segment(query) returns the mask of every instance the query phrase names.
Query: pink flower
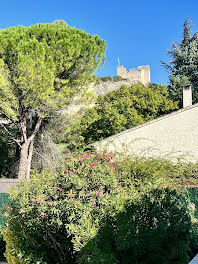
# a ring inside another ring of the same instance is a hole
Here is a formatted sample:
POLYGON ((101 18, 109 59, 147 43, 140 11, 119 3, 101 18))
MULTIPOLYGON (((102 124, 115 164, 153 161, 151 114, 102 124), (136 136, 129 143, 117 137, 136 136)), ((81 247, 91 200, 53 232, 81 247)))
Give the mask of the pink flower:
POLYGON ((55 207, 57 204, 57 202, 54 202, 55 207))
POLYGON ((97 157, 100 157, 100 155, 101 154, 97 153, 97 157))
POLYGON ((112 169, 110 170, 115 171, 115 168, 113 167, 110 168, 112 169))
POLYGON ((108 162, 109 165, 112 165, 112 162, 108 162))
POLYGON ((70 171, 67 169, 66 172, 67 173, 70 171))
POLYGON ((38 221, 41 219, 38 217, 35 219, 38 221))
POLYGON ((65 195, 63 191, 61 194, 63 197, 65 195))
POLYGON ((57 189, 57 186, 52 187, 55 189, 57 189))
POLYGON ((115 162, 113 162, 113 165, 117 165, 117 163, 115 162))
POLYGON ((76 201, 73 203, 76 205, 79 203, 76 201))
POLYGON ((49 222, 45 223, 49 226, 50 225, 49 222))
POLYGON ((69 162, 68 158, 67 160, 66 158, 65 162, 69 162))
POLYGON ((72 157, 71 153, 67 153, 66 156, 70 158, 72 158, 72 157))
POLYGON ((92 204, 96 209, 96 203, 94 202, 92 204))
POLYGON ((96 196, 100 195, 99 194, 99 191, 96 191, 96 196))
POLYGON ((113 155, 112 156, 111 154, 110 159, 113 159, 113 155))
POLYGON ((99 191, 102 193, 104 193, 104 190, 102 189, 99 191))
POLYGON ((68 172, 72 175, 75 174, 71 171, 68 172))
POLYGON ((46 201, 46 205, 50 204, 48 203, 50 202, 46 201))
POLYGON ((50 203, 49 201, 49 205, 52 205, 51 201, 50 203))
POLYGON ((47 220, 49 218, 46 216, 43 217, 47 220))
POLYGON ((75 197, 73 196, 75 195, 71 194, 66 195, 70 198, 75 197))
POLYGON ((13 208, 8 206, 8 210, 13 210, 13 208))
POLYGON ((92 174, 89 174, 89 176, 92 176, 92 174))
POLYGON ((96 166, 95 164, 91 164, 93 170, 94 168, 95 170, 96 166))
POLYGON ((40 204, 42 200, 42 198, 37 198, 37 202, 40 204))
POLYGON ((117 188, 114 190, 119 193, 121 191, 117 188))
POLYGON ((62 188, 60 188, 59 189, 62 193, 62 188))
POLYGON ((91 196, 90 192, 87 196, 91 196))
POLYGON ((25 210, 21 209, 19 210, 19 214, 23 213, 24 211, 25 210))

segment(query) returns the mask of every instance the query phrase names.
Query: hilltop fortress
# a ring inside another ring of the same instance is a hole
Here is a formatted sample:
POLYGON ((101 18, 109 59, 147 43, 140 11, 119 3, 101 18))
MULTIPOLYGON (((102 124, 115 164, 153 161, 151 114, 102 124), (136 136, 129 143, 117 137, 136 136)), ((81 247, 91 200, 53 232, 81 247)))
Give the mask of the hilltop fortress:
POLYGON ((133 82, 138 82, 143 84, 144 85, 148 85, 150 82, 150 66, 146 65, 148 66, 138 66, 138 68, 136 69, 130 69, 128 72, 124 66, 118 66, 117 69, 117 76, 119 76, 125 79, 127 79, 133 82))
POLYGON ((110 91, 117 90, 123 85, 130 86, 133 84, 140 83, 146 86, 147 85, 150 83, 150 66, 146 65, 148 66, 138 66, 138 68, 136 69, 130 69, 128 72, 124 66, 118 66, 117 69, 117 76, 120 76, 122 80, 118 81, 113 81, 115 80, 109 81, 105 81, 107 82, 102 81, 94 87, 94 89, 97 95, 102 94, 106 94, 110 92, 110 91))

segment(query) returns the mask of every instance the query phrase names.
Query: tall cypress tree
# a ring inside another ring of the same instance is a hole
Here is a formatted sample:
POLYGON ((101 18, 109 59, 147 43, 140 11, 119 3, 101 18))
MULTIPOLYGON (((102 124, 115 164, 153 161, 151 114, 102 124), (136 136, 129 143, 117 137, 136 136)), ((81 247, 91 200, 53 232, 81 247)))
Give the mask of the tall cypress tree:
POLYGON ((184 22, 183 29, 183 38, 181 42, 173 42, 172 46, 172 50, 168 50, 168 53, 172 59, 172 60, 167 63, 162 62, 163 66, 169 71, 170 86, 169 84, 168 89, 171 99, 175 101, 179 101, 181 107, 182 103, 182 85, 189 81, 192 85, 193 93, 193 101, 194 103, 198 102, 198 33, 197 31, 193 37, 191 37, 191 30, 192 26, 191 23, 188 19, 184 22))

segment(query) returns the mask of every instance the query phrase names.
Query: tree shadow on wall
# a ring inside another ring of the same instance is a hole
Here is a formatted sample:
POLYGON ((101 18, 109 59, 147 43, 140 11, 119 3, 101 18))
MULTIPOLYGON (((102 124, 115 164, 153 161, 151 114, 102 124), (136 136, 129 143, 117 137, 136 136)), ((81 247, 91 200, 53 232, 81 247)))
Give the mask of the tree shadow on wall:
POLYGON ((142 196, 140 200, 132 202, 126 206, 124 210, 114 217, 107 217, 104 222, 96 237, 87 243, 81 253, 78 263, 84 264, 88 263, 93 264, 154 264, 158 263, 163 264, 187 264, 189 261, 189 256, 190 252, 189 241, 191 226, 191 218, 188 209, 188 204, 185 196, 178 191, 166 189, 155 189, 142 196))

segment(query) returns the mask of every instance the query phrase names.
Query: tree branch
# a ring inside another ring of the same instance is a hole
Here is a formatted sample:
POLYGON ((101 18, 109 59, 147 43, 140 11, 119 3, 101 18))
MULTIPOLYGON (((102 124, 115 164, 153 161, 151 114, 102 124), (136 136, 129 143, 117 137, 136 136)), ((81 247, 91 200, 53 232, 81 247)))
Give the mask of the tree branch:
POLYGON ((44 118, 39 117, 36 124, 34 131, 32 134, 28 139, 28 141, 32 141, 38 132, 42 123, 43 119, 44 118))
POLYGON ((10 122, 15 124, 16 126, 16 122, 11 118, 6 115, 4 111, 0 110, 0 114, 1 112, 5 117, 6 119, 10 121, 10 122))
POLYGON ((16 140, 6 127, 1 123, 0 124, 2 127, 8 134, 12 139, 14 141, 18 144, 21 149, 22 147, 18 140, 16 140))

